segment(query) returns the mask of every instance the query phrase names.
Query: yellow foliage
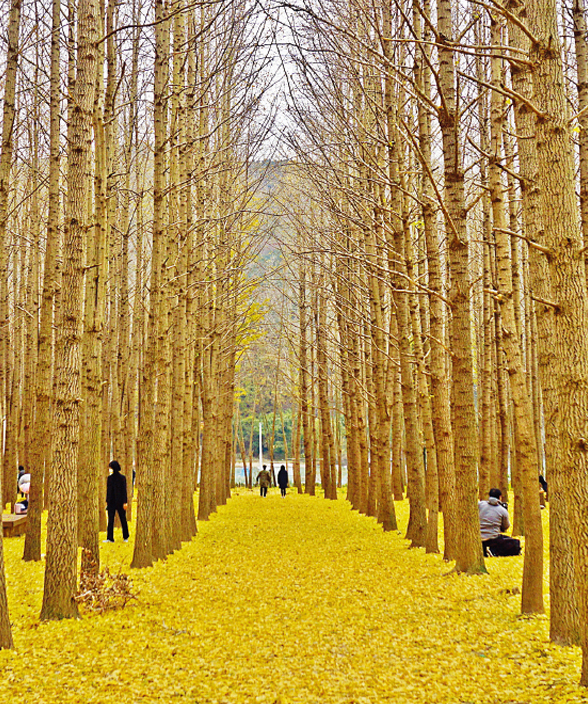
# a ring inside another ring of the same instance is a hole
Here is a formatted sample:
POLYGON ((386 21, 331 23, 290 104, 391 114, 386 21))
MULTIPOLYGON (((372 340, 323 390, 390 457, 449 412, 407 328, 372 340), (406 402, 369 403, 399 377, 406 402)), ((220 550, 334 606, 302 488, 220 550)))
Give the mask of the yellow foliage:
MULTIPOLYGON (((103 564, 113 572, 130 572, 138 599, 123 609, 72 621, 39 624, 44 566, 20 561, 24 538, 5 539, 10 611, 16 650, 0 652, 0 700, 50 703, 189 702, 193 704, 376 704, 381 703, 520 704, 588 701, 582 688, 578 687, 580 656, 578 648, 559 648, 548 641, 548 617, 520 618, 519 609, 522 557, 488 560, 489 576, 468 577, 451 574, 440 556, 409 549, 401 534, 384 534, 374 520, 351 512, 347 503, 290 494, 283 500, 274 489, 266 499, 243 489, 207 523, 199 523, 199 535, 179 552, 149 569, 131 571, 132 544, 123 544, 118 530, 115 544, 101 545, 103 564)), ((400 525, 407 526, 407 504, 397 504, 400 525)))

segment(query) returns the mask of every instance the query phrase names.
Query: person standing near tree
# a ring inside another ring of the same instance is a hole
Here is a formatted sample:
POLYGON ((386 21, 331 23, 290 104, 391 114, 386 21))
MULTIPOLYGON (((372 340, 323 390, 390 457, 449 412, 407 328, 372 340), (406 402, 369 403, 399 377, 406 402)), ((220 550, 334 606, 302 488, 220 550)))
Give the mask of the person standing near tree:
POLYGON ((260 489, 260 495, 263 497, 267 496, 267 490, 271 484, 271 476, 267 469, 267 465, 263 465, 263 469, 259 472, 256 479, 259 483, 260 489))
POLYGON ((127 484, 126 477, 122 474, 120 464, 114 460, 109 463, 109 467, 112 471, 107 480, 107 486, 106 507, 108 514, 107 538, 104 542, 114 543, 114 526, 115 514, 118 512, 123 533, 124 542, 128 542, 129 533, 126 515, 127 503, 128 499, 127 494, 127 484))
POLYGON ((288 484, 288 473, 284 465, 282 465, 278 473, 277 480, 278 485, 280 488, 282 497, 286 497, 286 491, 288 484))

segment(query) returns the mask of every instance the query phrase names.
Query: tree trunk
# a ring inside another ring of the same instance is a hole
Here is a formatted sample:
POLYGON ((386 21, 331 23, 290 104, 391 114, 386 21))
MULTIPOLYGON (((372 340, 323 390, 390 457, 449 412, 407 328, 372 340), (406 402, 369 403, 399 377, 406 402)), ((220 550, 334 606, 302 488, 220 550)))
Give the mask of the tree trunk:
MULTIPOLYGON (((551 279, 547 257, 533 244, 544 245, 543 209, 540 199, 539 165, 536 136, 536 117, 525 102, 515 100, 515 118, 520 162, 523 215, 525 233, 530 240, 529 255, 529 271, 533 296, 537 299, 536 311, 538 330, 537 340, 539 373, 544 402, 546 467, 549 480, 550 522, 550 638, 561 645, 580 644, 580 620, 573 551, 571 546, 570 521, 568 516, 570 508, 566 492, 566 474, 560 458, 559 417, 560 410, 558 380, 554 372, 559 364, 557 346, 554 338, 556 309, 553 305, 542 304, 538 301, 555 301, 555 282, 551 279)), ((533 76, 530 66, 513 64, 511 68, 513 87, 518 94, 530 101, 533 97, 533 76)), ((509 35, 512 45, 519 49, 528 49, 529 39, 515 23, 509 21, 509 35)))
MULTIPOLYGON (((489 179, 496 247, 498 297, 503 331, 502 341, 506 355, 513 403, 514 426, 517 433, 515 446, 517 455, 517 466, 521 479, 524 506, 525 544, 522 597, 522 613, 543 613, 543 537, 537 487, 539 472, 534 430, 532 401, 527 391, 519 333, 517 329, 515 311, 518 300, 514 298, 516 290, 513 284, 510 241, 506 231, 504 200, 505 189, 501 181, 500 165, 504 107, 502 95, 495 90, 491 95, 491 157, 489 161, 489 179)), ((492 83, 497 86, 501 84, 501 74, 500 57, 492 56, 492 83)), ((492 44, 501 44, 500 23, 492 17, 492 44)))
POLYGON ((47 527, 47 555, 41 616, 42 620, 78 617, 78 608, 75 600, 77 560, 77 484, 79 432, 80 370, 80 343, 82 331, 81 304, 83 287, 83 236, 88 221, 89 157, 96 72, 97 9, 93 0, 80 0, 78 7, 78 46, 76 78, 70 105, 71 138, 68 157, 68 197, 67 202, 61 323, 56 348, 56 411, 55 470, 49 493, 49 513, 47 527))
POLYGON ((0 163, 0 412, 6 423, 3 462, 2 491, 4 503, 16 499, 16 451, 12 412, 12 400, 13 382, 9 362, 10 338, 8 282, 8 247, 7 234, 11 185, 12 158, 14 146, 15 96, 19 49, 19 34, 21 10, 21 0, 12 0, 8 20, 8 41, 5 70, 0 163))
POLYGON ((78 534, 79 544, 83 549, 81 571, 92 569, 99 573, 100 557, 98 543, 99 519, 98 515, 99 501, 102 509, 106 498, 104 494, 99 497, 99 478, 105 474, 102 457, 102 347, 105 295, 105 260, 107 213, 106 184, 107 172, 104 126, 103 85, 103 43, 98 46, 98 54, 93 118, 95 149, 94 188, 94 224, 92 236, 87 238, 86 249, 86 260, 88 268, 85 278, 84 330, 82 340, 82 393, 83 403, 80 415, 80 458, 78 480, 78 534))
POLYGON ((315 479, 312 469, 312 456, 313 450, 312 441, 311 418, 308 400, 309 396, 307 342, 306 275, 305 264, 301 264, 299 275, 299 295, 300 345, 299 355, 300 373, 300 392, 305 465, 305 493, 315 496, 315 479))
POLYGON ((52 387, 51 368, 55 290, 59 285, 60 274, 58 252, 60 244, 59 228, 60 138, 59 116, 60 110, 60 20, 61 0, 53 0, 52 9, 51 59, 50 70, 49 163, 48 209, 42 296, 40 314, 36 379, 36 417, 33 424, 31 455, 31 483, 23 559, 28 562, 41 560, 41 517, 43 505, 43 486, 47 469, 52 461, 51 452, 52 421, 51 404, 52 387))
POLYGON ((581 684, 588 685, 588 563, 588 518, 585 508, 588 503, 588 432, 588 341, 585 332, 588 322, 588 298, 583 240, 578 220, 575 190, 573 150, 569 132, 563 71, 557 28, 556 4, 551 0, 534 0, 526 5, 529 26, 535 38, 531 44, 529 56, 532 64, 535 100, 541 117, 536 121, 539 197, 546 247, 550 253, 549 262, 550 279, 556 296, 557 313, 554 317, 554 349, 557 366, 550 372, 556 376, 559 401, 559 437, 560 443, 559 466, 567 484, 562 493, 569 510, 569 517, 578 586, 580 621, 580 643, 583 655, 581 684))
POLYGON ((452 423, 456 480, 456 509, 459 517, 455 571, 474 575, 485 571, 480 535, 477 501, 477 465, 478 457, 475 422, 476 414, 473 393, 473 367, 471 344, 470 301, 470 284, 468 268, 469 250, 466 220, 464 174, 460 159, 459 133, 459 114, 456 108, 454 50, 450 44, 454 35, 451 16, 452 0, 437 0, 438 29, 440 38, 439 53, 439 86, 443 98, 439 114, 443 145, 446 212, 451 283, 450 298, 452 313, 450 332, 452 355, 452 423))

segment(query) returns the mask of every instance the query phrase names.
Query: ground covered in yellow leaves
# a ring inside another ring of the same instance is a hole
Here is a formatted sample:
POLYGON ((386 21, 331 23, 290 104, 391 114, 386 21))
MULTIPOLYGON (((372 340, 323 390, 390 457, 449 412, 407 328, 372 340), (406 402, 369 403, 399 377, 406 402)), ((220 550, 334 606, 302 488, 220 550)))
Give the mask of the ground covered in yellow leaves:
MULTIPOLYGON (((553 646, 548 640, 548 617, 522 618, 518 615, 522 562, 520 557, 488 560, 490 575, 476 578, 450 575, 440 556, 409 549, 401 534, 384 534, 374 521, 351 511, 347 503, 290 494, 283 500, 273 489, 265 500, 243 489, 208 522, 199 524, 199 535, 175 555, 147 570, 129 570, 133 543, 123 544, 118 529, 115 544, 101 545, 104 566, 130 573, 139 599, 121 610, 60 623, 38 623, 42 594, 42 565, 22 563, 23 538, 5 539, 10 611, 16 650, 0 652, 0 702, 145 702, 326 704, 433 703, 511 704, 588 701, 588 694, 579 686, 580 650, 553 646)), ((401 528, 406 527, 407 507, 405 501, 397 506, 401 528)))

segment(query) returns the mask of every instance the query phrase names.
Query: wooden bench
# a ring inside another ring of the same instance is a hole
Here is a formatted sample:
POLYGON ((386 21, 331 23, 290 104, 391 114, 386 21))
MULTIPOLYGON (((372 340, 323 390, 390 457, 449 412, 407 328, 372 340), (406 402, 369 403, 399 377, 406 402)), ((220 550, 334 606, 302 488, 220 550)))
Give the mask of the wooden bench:
POLYGON ((27 517, 26 515, 9 514, 3 514, 2 517, 3 537, 17 537, 26 533, 27 517))

